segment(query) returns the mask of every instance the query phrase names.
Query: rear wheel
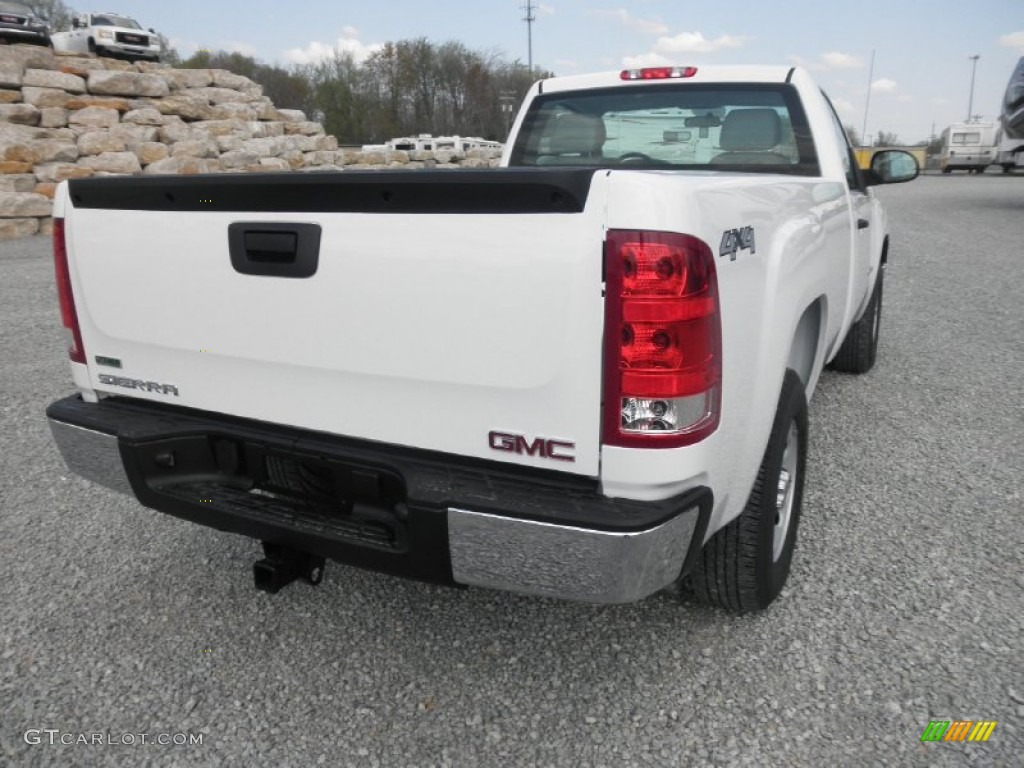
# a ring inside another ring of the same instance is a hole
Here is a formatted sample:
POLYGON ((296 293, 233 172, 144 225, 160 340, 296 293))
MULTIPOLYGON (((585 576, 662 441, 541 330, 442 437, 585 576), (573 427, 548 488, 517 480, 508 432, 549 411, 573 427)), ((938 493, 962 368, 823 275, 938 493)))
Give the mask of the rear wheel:
POLYGON ((802 381, 794 371, 787 369, 769 441, 753 487, 743 512, 739 516, 713 535, 705 545, 687 580, 690 590, 701 601, 736 612, 764 609, 777 597, 788 577, 801 513, 808 426, 806 398, 802 381))
POLYGON ((882 310, 884 265, 880 269, 870 301, 861 318, 851 326, 838 353, 830 364, 831 368, 838 371, 859 374, 869 371, 876 362, 882 310))

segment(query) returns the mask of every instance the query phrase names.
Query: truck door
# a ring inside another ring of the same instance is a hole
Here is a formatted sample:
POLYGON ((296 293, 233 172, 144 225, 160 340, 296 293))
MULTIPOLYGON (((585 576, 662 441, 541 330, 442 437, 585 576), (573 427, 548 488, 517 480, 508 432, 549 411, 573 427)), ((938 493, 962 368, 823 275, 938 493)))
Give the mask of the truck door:
POLYGON ((833 107, 831 113, 836 138, 843 163, 843 168, 850 197, 851 213, 850 227, 852 231, 850 246, 852 250, 851 269, 844 327, 856 319, 855 313, 860 310, 860 299, 868 294, 871 278, 872 258, 871 249, 872 235, 870 228, 874 224, 872 212, 872 201, 845 131, 833 107))

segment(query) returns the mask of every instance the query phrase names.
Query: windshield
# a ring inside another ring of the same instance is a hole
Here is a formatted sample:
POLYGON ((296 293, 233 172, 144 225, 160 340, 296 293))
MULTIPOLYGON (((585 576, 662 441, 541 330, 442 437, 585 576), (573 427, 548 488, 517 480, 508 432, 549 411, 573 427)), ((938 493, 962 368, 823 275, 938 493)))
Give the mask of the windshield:
POLYGON ((92 26, 112 26, 135 29, 141 29, 141 26, 133 19, 126 17, 109 14, 94 14, 92 17, 92 26))
POLYGON ((728 85, 687 85, 674 83, 601 89, 541 95, 532 103, 513 148, 511 166, 568 165, 651 167, 819 175, 818 166, 806 119, 794 88, 784 84, 728 85))

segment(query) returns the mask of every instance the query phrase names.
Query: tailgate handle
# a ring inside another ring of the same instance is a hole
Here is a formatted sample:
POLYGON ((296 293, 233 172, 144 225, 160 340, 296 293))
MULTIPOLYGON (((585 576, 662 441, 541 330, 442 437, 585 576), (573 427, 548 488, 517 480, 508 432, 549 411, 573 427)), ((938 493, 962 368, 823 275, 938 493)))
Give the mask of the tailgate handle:
POLYGON ((275 277, 306 278, 316 273, 318 266, 321 228, 318 224, 255 222, 237 222, 229 225, 229 249, 232 266, 240 274, 275 277))

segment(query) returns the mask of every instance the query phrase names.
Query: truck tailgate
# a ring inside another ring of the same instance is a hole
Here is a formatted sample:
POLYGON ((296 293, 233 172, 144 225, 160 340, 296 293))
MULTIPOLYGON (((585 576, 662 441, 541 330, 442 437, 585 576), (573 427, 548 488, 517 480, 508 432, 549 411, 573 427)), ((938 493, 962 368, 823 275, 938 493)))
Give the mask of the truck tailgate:
POLYGON ((589 171, 416 172, 72 181, 63 204, 72 282, 91 381, 95 390, 411 447, 513 462, 595 476, 599 472, 604 178, 589 171), (320 227, 315 272, 274 275, 276 242, 287 242, 296 225, 320 227), (272 237, 250 253, 257 273, 246 274, 232 260, 228 229, 234 224, 258 237, 267 232, 284 231, 284 241, 272 237), (555 440, 561 447, 551 458, 536 439, 555 440))

